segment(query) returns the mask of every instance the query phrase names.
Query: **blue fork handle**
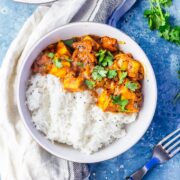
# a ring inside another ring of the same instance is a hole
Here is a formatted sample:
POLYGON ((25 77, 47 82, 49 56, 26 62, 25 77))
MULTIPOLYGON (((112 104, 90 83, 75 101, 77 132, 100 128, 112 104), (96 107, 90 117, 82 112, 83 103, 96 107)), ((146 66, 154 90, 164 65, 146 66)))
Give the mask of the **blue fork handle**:
POLYGON ((151 160, 146 163, 142 168, 138 170, 130 176, 125 178, 127 179, 125 180, 141 180, 147 172, 155 166, 159 164, 160 164, 160 160, 156 157, 152 157, 151 160))

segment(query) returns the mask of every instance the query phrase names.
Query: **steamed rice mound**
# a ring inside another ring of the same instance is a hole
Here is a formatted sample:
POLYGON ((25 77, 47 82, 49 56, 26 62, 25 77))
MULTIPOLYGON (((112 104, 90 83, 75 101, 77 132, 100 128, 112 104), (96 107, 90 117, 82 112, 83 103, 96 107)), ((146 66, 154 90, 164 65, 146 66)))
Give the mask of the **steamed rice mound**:
POLYGON ((125 124, 135 121, 137 113, 132 114, 128 114, 104 112, 99 108, 95 104, 95 98, 91 96, 89 92, 87 91, 72 93, 64 91, 62 86, 58 78, 52 75, 43 76, 39 74, 35 75, 31 76, 26 93, 27 103, 28 108, 32 116, 32 120, 34 123, 37 129, 44 133, 49 140, 67 144, 72 146, 77 149, 87 154, 90 154, 97 151, 101 148, 110 144, 115 140, 125 136, 125 124))

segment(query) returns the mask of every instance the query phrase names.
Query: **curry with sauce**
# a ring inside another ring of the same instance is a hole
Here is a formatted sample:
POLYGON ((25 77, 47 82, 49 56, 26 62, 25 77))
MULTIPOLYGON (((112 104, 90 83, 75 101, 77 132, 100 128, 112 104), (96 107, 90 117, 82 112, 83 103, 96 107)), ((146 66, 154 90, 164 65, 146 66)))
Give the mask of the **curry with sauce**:
POLYGON ((51 74, 59 78, 65 90, 69 92, 77 92, 89 90, 96 99, 97 100, 96 105, 106 112, 117 112, 130 113, 139 112, 142 102, 142 81, 144 77, 144 72, 142 64, 139 61, 135 60, 131 54, 122 52, 119 48, 117 39, 105 36, 101 37, 93 35, 84 35, 86 36, 72 38, 67 40, 62 40, 56 43, 50 45, 37 57, 32 66, 32 74, 40 73, 41 75, 51 74))

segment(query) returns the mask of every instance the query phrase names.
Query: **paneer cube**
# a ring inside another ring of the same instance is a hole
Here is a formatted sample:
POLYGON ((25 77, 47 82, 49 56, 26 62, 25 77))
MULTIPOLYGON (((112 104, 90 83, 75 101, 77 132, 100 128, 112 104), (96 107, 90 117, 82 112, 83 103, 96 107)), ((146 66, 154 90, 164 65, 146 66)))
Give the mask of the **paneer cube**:
POLYGON ((111 98, 108 93, 108 92, 104 90, 100 95, 98 98, 98 100, 97 105, 104 111, 105 111, 109 104, 111 100, 111 98))
POLYGON ((64 55, 71 56, 71 54, 65 44, 61 41, 59 41, 57 45, 57 54, 60 56, 64 55))
POLYGON ((83 85, 82 87, 84 79, 81 77, 73 78, 75 77, 66 77, 63 82, 64 87, 65 89, 71 91, 71 92, 75 92, 82 91, 83 89, 83 85))
POLYGON ((94 50, 98 50, 100 47, 100 46, 94 39, 89 36, 86 36, 82 39, 84 40, 88 40, 92 42, 92 45, 94 50))
POLYGON ((128 64, 128 71, 127 69, 128 73, 128 76, 134 78, 138 78, 138 74, 140 70, 141 65, 140 64, 138 61, 131 59, 128 64))
POLYGON ((53 65, 49 72, 51 74, 56 76, 60 78, 64 78, 66 75, 68 71, 68 69, 66 67, 58 68, 54 65, 53 65))

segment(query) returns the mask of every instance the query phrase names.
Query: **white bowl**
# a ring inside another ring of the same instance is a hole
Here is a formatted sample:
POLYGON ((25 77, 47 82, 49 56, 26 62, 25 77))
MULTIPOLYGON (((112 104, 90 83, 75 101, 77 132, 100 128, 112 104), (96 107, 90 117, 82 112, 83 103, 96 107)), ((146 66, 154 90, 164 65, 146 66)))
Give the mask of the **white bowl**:
POLYGON ((152 120, 155 111, 157 100, 157 88, 155 76, 151 65, 147 57, 143 51, 136 42, 134 42, 131 38, 121 31, 108 25, 96 23, 88 22, 80 22, 76 23, 72 23, 61 27, 49 33, 36 43, 29 53, 26 58, 19 74, 18 85, 18 93, 17 97, 18 101, 18 108, 22 119, 27 129, 33 138, 45 149, 49 152, 61 158, 76 162, 86 163, 90 163, 102 161, 109 159, 121 154, 126 151, 134 145, 141 138, 148 128, 152 120), (31 120, 30 112, 25 104, 26 99, 25 94, 26 89, 28 80, 31 72, 31 66, 33 62, 41 51, 49 45, 49 44, 54 43, 61 39, 64 40, 76 36, 88 35, 86 34, 93 34, 101 36, 108 36, 113 37, 119 40, 127 42, 126 44, 120 45, 121 50, 127 53, 129 52, 132 53, 133 57, 138 60, 143 64, 145 71, 145 77, 143 83, 143 91, 144 99, 143 106, 138 116, 137 120, 133 123, 127 126, 126 131, 127 131, 127 135, 108 146, 91 155, 87 155, 80 152, 74 149, 70 146, 63 144, 54 144, 47 140, 45 136, 35 128, 31 120))

